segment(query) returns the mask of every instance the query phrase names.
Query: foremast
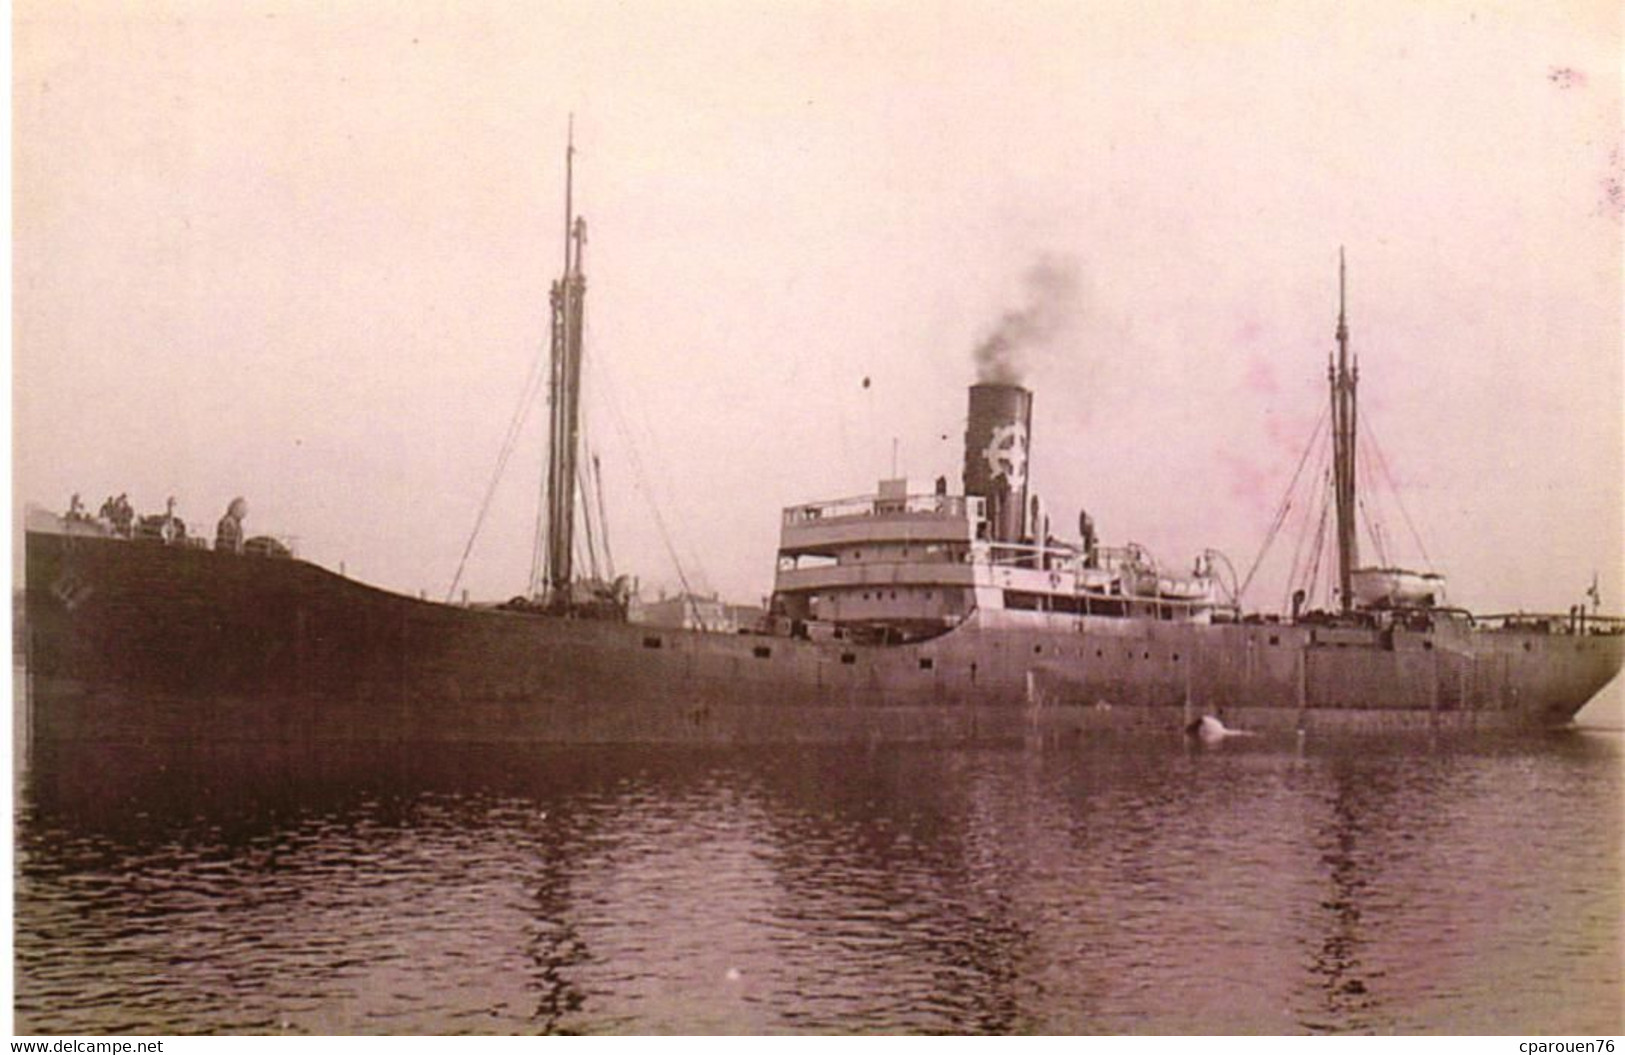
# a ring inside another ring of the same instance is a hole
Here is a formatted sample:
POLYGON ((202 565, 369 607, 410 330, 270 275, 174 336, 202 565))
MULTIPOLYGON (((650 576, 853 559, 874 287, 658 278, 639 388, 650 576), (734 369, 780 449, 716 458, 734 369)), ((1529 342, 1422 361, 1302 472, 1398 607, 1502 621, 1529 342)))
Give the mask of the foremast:
POLYGON ((1336 518, 1340 608, 1345 615, 1355 607, 1351 576, 1358 559, 1355 522, 1356 512, 1356 456, 1358 363, 1351 361, 1349 353, 1349 333, 1346 318, 1346 264, 1341 247, 1339 253, 1339 313, 1336 331, 1337 349, 1335 361, 1329 362, 1328 370, 1331 404, 1331 423, 1333 439, 1333 481, 1336 518))
POLYGON ((575 215, 573 207, 573 128, 566 149, 565 242, 563 272, 550 289, 551 321, 550 366, 548 397, 550 413, 549 455, 544 497, 546 507, 544 534, 538 538, 533 560, 530 589, 532 597, 552 607, 569 607, 572 596, 575 508, 580 432, 580 390, 586 280, 582 269, 587 228, 584 219, 575 215))

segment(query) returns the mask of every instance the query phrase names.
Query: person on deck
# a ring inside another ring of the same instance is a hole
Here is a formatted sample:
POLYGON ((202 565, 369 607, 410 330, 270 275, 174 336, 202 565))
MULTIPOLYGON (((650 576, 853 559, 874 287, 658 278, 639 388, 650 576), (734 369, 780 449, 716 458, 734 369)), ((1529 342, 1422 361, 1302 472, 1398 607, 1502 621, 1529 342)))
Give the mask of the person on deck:
POLYGON ((215 544, 215 551, 239 554, 243 553, 244 541, 242 523, 248 512, 246 501, 241 497, 236 497, 231 501, 225 514, 218 523, 215 544))
POLYGON ((113 526, 116 534, 126 537, 131 537, 134 518, 134 512, 126 493, 121 493, 116 500, 113 511, 113 526))

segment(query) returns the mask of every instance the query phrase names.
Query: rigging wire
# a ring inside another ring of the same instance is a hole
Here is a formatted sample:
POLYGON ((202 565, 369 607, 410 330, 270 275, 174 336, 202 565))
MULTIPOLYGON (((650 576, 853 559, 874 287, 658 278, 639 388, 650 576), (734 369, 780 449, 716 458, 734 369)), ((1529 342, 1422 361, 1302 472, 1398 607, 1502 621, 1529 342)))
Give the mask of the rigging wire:
MULTIPOLYGON (((534 520, 533 542, 531 567, 527 588, 527 596, 533 599, 540 597, 544 591, 546 577, 547 547, 546 538, 548 521, 551 515, 549 482, 553 468, 550 463, 536 490, 536 509, 534 520)), ((548 441, 550 446, 557 442, 558 431, 550 425, 548 441)), ((550 395, 546 403, 552 407, 552 399, 550 395)))
POLYGON ((583 326, 581 383, 582 395, 578 408, 580 457, 576 459, 575 466, 577 501, 582 528, 581 535, 586 547, 586 563, 592 580, 601 580, 602 576, 598 554, 597 535, 602 525, 598 522, 589 487, 588 463, 595 449, 595 435, 590 407, 595 386, 591 382, 596 369, 589 371, 589 350, 592 346, 588 320, 584 319, 583 326))
POLYGON ((576 469, 577 484, 582 498, 582 522, 586 561, 592 579, 596 580, 601 578, 594 532, 594 516, 587 502, 588 496, 586 470, 578 461, 576 469))
POLYGON ((612 373, 605 364, 600 364, 597 375, 614 424, 626 445, 636 484, 648 500, 654 522, 689 604, 696 623, 700 629, 706 629, 706 624, 696 599, 696 595, 672 539, 671 533, 654 495, 636 442, 620 406, 612 373))
MULTIPOLYGON (((588 578, 594 580, 600 579, 595 538, 595 514, 588 502, 589 494, 586 477, 585 458, 577 456, 574 466, 574 478, 570 484, 576 492, 576 500, 572 504, 580 522, 580 531, 572 532, 572 547, 575 568, 586 568, 588 578)), ((577 409, 577 440, 579 452, 588 453, 592 450, 592 435, 589 416, 586 411, 590 393, 587 382, 587 349, 589 345, 584 321, 581 357, 581 395, 577 409)))
POLYGON ((1377 555, 1380 565, 1385 567, 1390 566, 1380 512, 1375 515, 1367 505, 1367 496, 1376 494, 1375 482, 1372 477, 1372 471, 1365 458, 1356 462, 1356 468, 1360 483, 1356 493, 1358 510, 1377 555))
MULTIPOLYGON (((1327 526, 1329 521, 1332 502, 1328 500, 1323 503, 1319 522, 1312 551, 1313 561, 1308 572, 1307 582, 1304 588, 1306 598, 1313 598, 1319 581, 1321 567, 1328 548, 1327 541, 1327 526)), ((1326 596, 1324 602, 1328 608, 1332 607, 1331 583, 1328 575, 1326 596)), ((1328 480, 1328 492, 1332 485, 1328 480)))
MULTIPOLYGON (((1283 599, 1282 609, 1288 611, 1292 592, 1299 584, 1299 571, 1302 551, 1309 534, 1308 525, 1309 521, 1306 515, 1303 525, 1299 528, 1296 538, 1286 580, 1286 595, 1283 599)), ((1316 479, 1321 477, 1317 466, 1316 479)))
MULTIPOLYGON (((561 431, 554 415, 550 412, 547 443, 548 461, 547 470, 537 485, 531 568, 526 595, 533 599, 543 596, 546 585, 548 556, 547 534, 551 508, 553 473, 551 453, 561 442, 561 431)), ((559 385, 561 366, 554 346, 556 318, 550 316, 550 333, 548 349, 549 373, 547 405, 553 408, 559 385)))
MULTIPOLYGON (((579 506, 588 548, 587 559, 593 578, 612 583, 616 576, 609 541, 609 523, 603 496, 601 463, 594 439, 596 434, 592 406, 597 395, 597 376, 603 372, 601 367, 591 372, 583 370, 582 376, 584 395, 580 407, 580 445, 586 457, 577 460, 579 506)), ((585 338, 590 335, 590 320, 584 320, 584 335, 583 363, 587 360, 586 348, 591 345, 585 338)))
POLYGON ((1362 433, 1376 457, 1377 465, 1394 497, 1406 525, 1428 571, 1433 572, 1433 563, 1411 518, 1373 430, 1362 420, 1362 433))
POLYGON ((518 402, 501 444, 493 473, 477 513, 474 525, 463 551, 446 596, 446 602, 450 603, 461 580, 469 557, 484 523, 506 465, 517 446, 517 442, 534 403, 542 372, 541 365, 546 356, 539 352, 533 359, 518 402))
POLYGON ((1253 580, 1292 507, 1292 500, 1305 464, 1309 462, 1311 453, 1319 447, 1324 438, 1328 409, 1324 408, 1312 431, 1308 442, 1280 503, 1258 554, 1238 590, 1237 597, 1238 604, 1253 580))
POLYGON ((591 457, 592 475, 594 480, 600 539, 607 576, 611 581, 617 578, 610 545, 609 524, 604 504, 602 475, 600 461, 597 454, 593 453, 591 457))
MULTIPOLYGON (((1307 506, 1298 529, 1286 582, 1287 596, 1283 602, 1283 611, 1289 607, 1292 592, 1300 587, 1304 580, 1300 572, 1306 571, 1304 563, 1306 546, 1314 532, 1315 524, 1324 522, 1333 487, 1331 480, 1332 474, 1330 466, 1331 456, 1322 445, 1316 459, 1312 479, 1319 482, 1312 495, 1305 495, 1306 502, 1313 503, 1307 506)), ((1309 551, 1308 557, 1314 560, 1315 552, 1309 551)), ((1305 598, 1309 598, 1309 591, 1305 588, 1305 598)))

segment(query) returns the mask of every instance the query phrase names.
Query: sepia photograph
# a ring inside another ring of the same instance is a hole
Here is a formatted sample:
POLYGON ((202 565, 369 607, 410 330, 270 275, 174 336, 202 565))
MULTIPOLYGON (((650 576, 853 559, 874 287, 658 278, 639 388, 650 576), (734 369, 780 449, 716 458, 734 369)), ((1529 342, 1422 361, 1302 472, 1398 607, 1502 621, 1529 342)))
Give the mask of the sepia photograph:
POLYGON ((974 0, 11 0, 11 1033, 38 1037, 676 1035, 1498 1036, 1535 1044, 1625 1034, 1625 107, 1625 17, 1616 1, 974 0))

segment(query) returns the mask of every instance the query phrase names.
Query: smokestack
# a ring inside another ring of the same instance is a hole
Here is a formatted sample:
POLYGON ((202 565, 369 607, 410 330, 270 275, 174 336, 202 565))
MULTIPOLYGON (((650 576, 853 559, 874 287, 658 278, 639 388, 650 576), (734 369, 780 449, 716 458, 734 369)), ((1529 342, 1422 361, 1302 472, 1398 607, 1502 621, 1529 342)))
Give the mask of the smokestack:
POLYGON ((1016 384, 978 383, 969 388, 969 394, 963 483, 965 494, 986 498, 991 541, 1020 542, 1024 536, 1027 504, 1027 476, 1030 436, 1032 393, 1016 384))

